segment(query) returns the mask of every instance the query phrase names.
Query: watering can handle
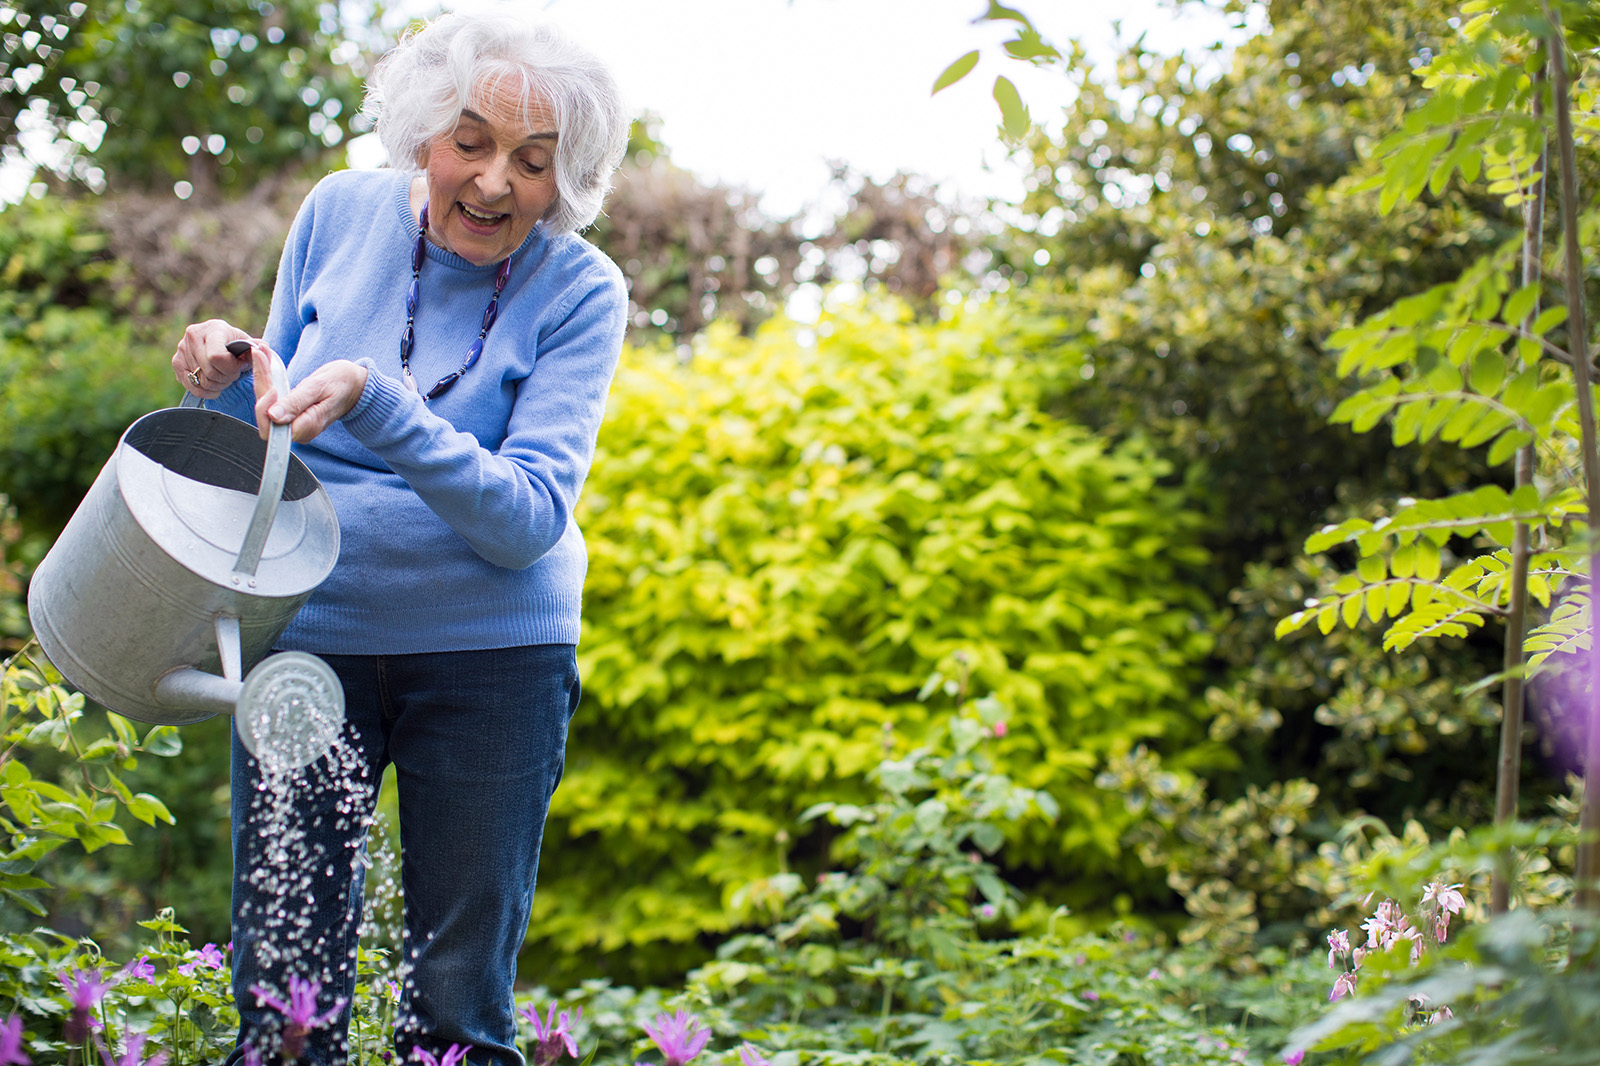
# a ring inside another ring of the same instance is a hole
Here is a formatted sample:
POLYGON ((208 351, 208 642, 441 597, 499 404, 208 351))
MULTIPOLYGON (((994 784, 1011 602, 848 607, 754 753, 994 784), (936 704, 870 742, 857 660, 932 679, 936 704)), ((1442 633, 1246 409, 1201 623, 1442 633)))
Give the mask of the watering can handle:
MULTIPOLYGON (((247 578, 255 576, 266 541, 273 524, 287 476, 291 450, 291 429, 289 425, 273 424, 269 430, 268 443, 256 505, 233 570, 234 574, 247 578)), ((275 353, 269 363, 272 382, 280 397, 290 392, 286 366, 275 353)), ((186 392, 180 407, 203 407, 203 400, 186 392)), ((240 341, 233 344, 248 346, 248 342, 240 341)))

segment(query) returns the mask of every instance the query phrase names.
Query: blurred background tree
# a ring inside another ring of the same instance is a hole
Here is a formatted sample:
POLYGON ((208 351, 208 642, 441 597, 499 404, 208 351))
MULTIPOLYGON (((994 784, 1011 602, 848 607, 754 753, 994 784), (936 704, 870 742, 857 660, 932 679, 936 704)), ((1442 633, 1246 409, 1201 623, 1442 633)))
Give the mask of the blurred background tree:
POLYGON ((167 189, 181 181, 204 201, 224 191, 244 192, 321 162, 327 150, 361 129, 358 113, 364 70, 362 46, 350 37, 364 24, 349 24, 337 4, 316 0, 119 0, 99 4, 17 0, 0 9, 0 141, 13 150, 52 140, 35 158, 59 178, 95 189, 167 189))

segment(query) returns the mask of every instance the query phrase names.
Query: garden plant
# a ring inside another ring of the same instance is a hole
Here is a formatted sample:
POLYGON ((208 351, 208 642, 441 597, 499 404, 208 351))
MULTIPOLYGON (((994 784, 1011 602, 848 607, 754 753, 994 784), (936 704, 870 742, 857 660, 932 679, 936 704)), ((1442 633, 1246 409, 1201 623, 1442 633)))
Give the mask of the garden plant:
MULTIPOLYGON (((1125 46, 1109 69, 1043 39, 1026 11, 991 2, 979 17, 1015 30, 999 55, 962 55, 933 86, 991 74, 1002 130, 1028 174, 1028 192, 980 242, 905 237, 927 204, 909 183, 859 199, 882 216, 814 242, 674 170, 648 129, 632 148, 641 200, 598 235, 635 274, 639 331, 617 380, 583 506, 591 553, 581 665, 586 691, 552 813, 517 1007, 530 1062, 820 1064, 1591 1063, 1600 998, 1600 795, 1582 777, 1600 758, 1592 532, 1600 515, 1592 336, 1600 21, 1577 1, 1227 0, 1254 35, 1207 58, 1125 46), (778 305, 843 250, 885 261, 802 323, 778 305), (769 271, 649 222, 653 204, 712 204, 708 233, 744 229, 769 271), (1061 125, 1033 126, 1006 63, 1056 69, 1078 92, 1061 125), (889 266, 898 255, 951 270, 941 281, 889 266)), ((0 233, 0 642, 0 1063, 203 1064, 226 1056, 238 1022, 228 986, 221 727, 140 727, 74 694, 29 643, 20 598, 34 566, 127 420, 166 399, 158 347, 183 307, 185 279, 141 276, 124 191, 188 178, 196 217, 225 219, 245 162, 320 167, 310 122, 336 141, 360 62, 324 28, 288 42, 302 57, 287 74, 275 40, 196 31, 183 0, 58 11, 31 1, 2 8, 9 70, 29 25, 62 42, 39 108, 83 107, 122 120, 104 53, 158 39, 224 64, 220 99, 174 96, 168 119, 229 100, 233 156, 187 153, 160 123, 145 154, 80 145, 60 182, 124 184, 101 201, 52 188, 6 210, 0 233), (251 123, 304 131, 299 142, 249 139, 251 123), (312 96, 254 87, 292 74, 312 96)), ((381 815, 370 840, 369 909, 353 1002, 304 980, 250 992, 280 1017, 283 1053, 350 1007, 352 1062, 388 1062, 399 999, 393 828, 381 815)), ((246 307, 264 264, 243 253, 205 292, 246 307)), ((13 78, 0 101, 32 107, 13 78)))

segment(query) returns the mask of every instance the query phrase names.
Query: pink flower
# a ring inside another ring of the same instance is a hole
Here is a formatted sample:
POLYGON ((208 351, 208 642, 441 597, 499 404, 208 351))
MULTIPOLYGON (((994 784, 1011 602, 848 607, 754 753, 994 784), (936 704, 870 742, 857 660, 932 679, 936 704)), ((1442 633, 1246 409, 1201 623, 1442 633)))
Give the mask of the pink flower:
POLYGON ((1447 938, 1451 916, 1465 909, 1465 900, 1459 889, 1464 887, 1460 884, 1448 885, 1441 881, 1432 883, 1426 886, 1422 902, 1426 910, 1431 903, 1435 912, 1433 931, 1436 942, 1442 944, 1447 938))
POLYGON ((993 903, 985 903, 979 907, 979 919, 986 921, 994 919, 999 911, 993 903))
POLYGON ((1004 737, 1008 732, 1008 727, 1006 722, 1002 720, 995 723, 992 728, 993 736, 997 738, 1004 737))
POLYGON ((1432 883, 1426 886, 1422 902, 1426 904, 1431 902, 1435 903, 1448 914, 1456 914, 1464 910, 1466 902, 1460 890, 1464 884, 1447 885, 1441 881, 1432 883))
POLYGON ((1297 1048, 1284 1053, 1283 1060, 1286 1066, 1301 1066, 1305 1056, 1305 1050, 1297 1048))
POLYGON ((772 1066, 769 1060, 764 1057, 758 1048, 746 1040, 741 1045, 738 1051, 743 1066, 772 1066))
POLYGON ((23 1050, 23 1020, 19 1017, 13 1016, 0 1023, 0 1066, 30 1066, 31 1060, 23 1050))
POLYGON ((644 1029, 661 1052, 668 1066, 683 1066, 697 1056, 703 1049, 711 1034, 710 1029, 699 1027, 699 1018, 684 1010, 679 1010, 672 1017, 662 1013, 656 1016, 654 1025, 646 1024, 644 1029))
POLYGON ((290 1000, 286 1003, 258 984, 249 989, 256 997, 259 1004, 272 1008, 284 1017, 283 1049, 289 1058, 298 1057, 310 1032, 327 1024, 340 1014, 346 1002, 341 996, 328 1011, 318 1015, 316 998, 321 989, 320 983, 291 976, 288 980, 290 1000))
POLYGON ((1327 935, 1327 941, 1329 946, 1328 963, 1328 968, 1339 968, 1339 962, 1352 952, 1347 933, 1341 929, 1327 935))
POLYGON ((473 1045, 461 1045, 453 1043, 442 1058, 436 1057, 431 1053, 420 1047, 413 1048, 412 1054, 422 1066, 457 1066, 466 1061, 466 1056, 472 1050, 473 1045))
POLYGON ((1337 979, 1328 997, 1330 1002, 1335 1001, 1346 995, 1353 995, 1356 987, 1356 975, 1353 971, 1341 974, 1337 979))
POLYGON ((578 1047, 569 1027, 581 1018, 582 1008, 578 1008, 572 1017, 562 1010, 557 1024, 556 1003, 551 1002, 545 1019, 541 1021, 537 1006, 531 1003, 524 1006, 518 1013, 533 1026, 535 1040, 531 1057, 536 1066, 547 1066, 559 1060, 564 1049, 572 1058, 579 1058, 578 1047))
POLYGON ((1092 1002, 1099 1001, 1100 997, 1099 992, 1092 990, 1087 990, 1082 993, 1082 998, 1087 1001, 1092 1002))
POLYGON ((147 1038, 145 1034, 129 1032, 126 1037, 126 1048, 122 1056, 114 1058, 103 1042, 96 1039, 97 1046, 105 1066, 162 1066, 166 1061, 168 1055, 164 1052, 159 1052, 146 1061, 142 1057, 142 1051, 147 1038))
POLYGON ((1379 912, 1362 922, 1362 928, 1367 934, 1367 946, 1385 950, 1392 945, 1397 935, 1396 925, 1384 912, 1381 905, 1379 912))
POLYGON ((120 972, 118 979, 149 982, 155 978, 155 968, 146 955, 142 955, 127 963, 120 972))
POLYGON ((214 943, 208 943, 197 952, 190 952, 190 961, 177 967, 178 972, 187 976, 193 975, 198 966, 203 966, 209 969, 216 970, 221 969, 225 963, 221 952, 214 943))

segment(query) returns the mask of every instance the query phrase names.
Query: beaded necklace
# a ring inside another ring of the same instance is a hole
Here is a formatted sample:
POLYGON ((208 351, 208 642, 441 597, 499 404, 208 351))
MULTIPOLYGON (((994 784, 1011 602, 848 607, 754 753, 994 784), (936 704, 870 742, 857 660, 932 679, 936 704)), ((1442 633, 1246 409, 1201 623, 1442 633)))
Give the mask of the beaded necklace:
MULTIPOLYGON (((428 206, 425 202, 420 213, 420 230, 412 257, 413 274, 407 298, 407 318, 400 342, 400 354, 403 381, 409 390, 418 392, 418 387, 410 369, 409 360, 415 338, 413 321, 420 294, 420 269, 425 258, 428 224, 428 206)), ((510 272, 510 256, 499 265, 491 299, 484 313, 480 333, 469 349, 459 369, 436 382, 425 395, 425 400, 431 400, 446 393, 478 360, 481 355, 487 334, 497 318, 499 298, 508 281, 510 272)))

